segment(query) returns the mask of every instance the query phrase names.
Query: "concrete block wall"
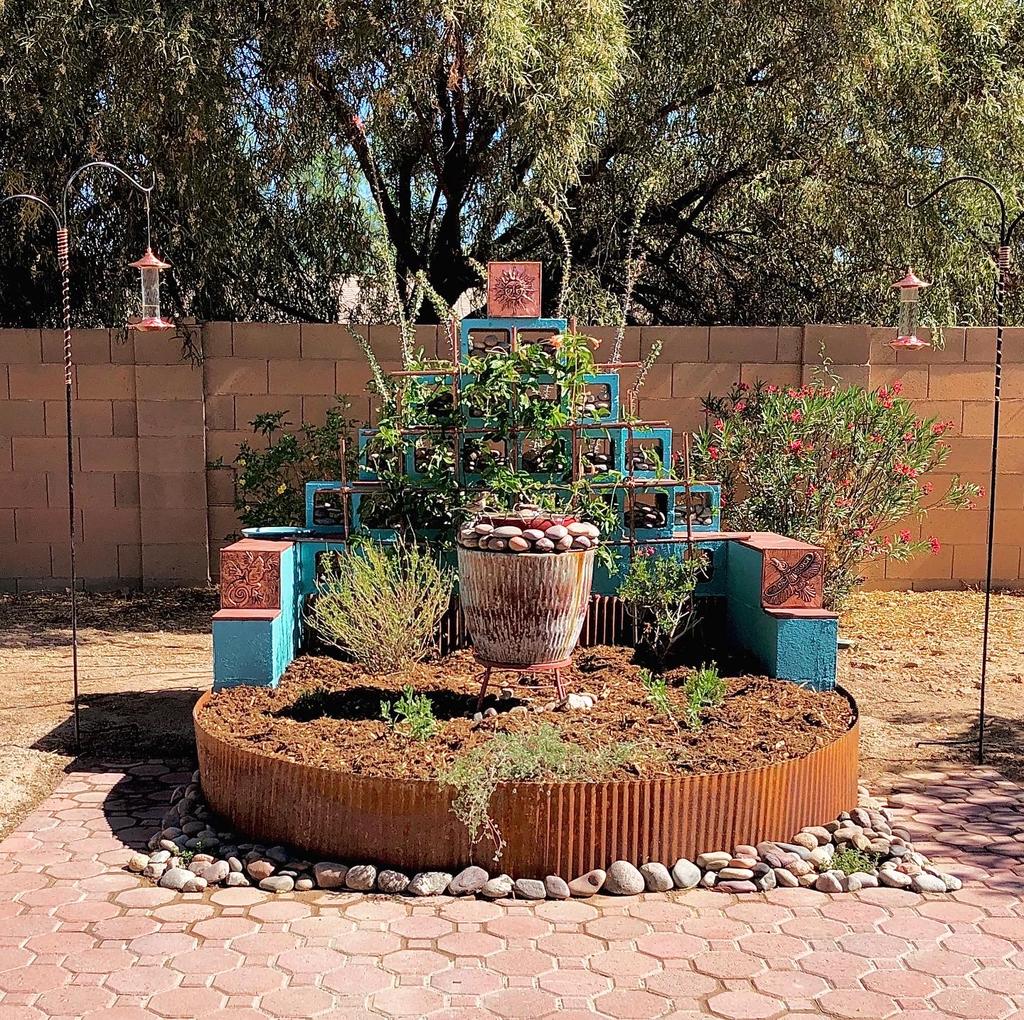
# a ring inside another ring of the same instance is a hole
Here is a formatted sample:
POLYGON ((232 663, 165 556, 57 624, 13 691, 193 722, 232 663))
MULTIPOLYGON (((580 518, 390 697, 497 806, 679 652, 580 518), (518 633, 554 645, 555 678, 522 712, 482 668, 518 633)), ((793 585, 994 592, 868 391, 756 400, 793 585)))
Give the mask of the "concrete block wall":
MULTIPOLYGON (((203 364, 197 368, 181 361, 178 342, 156 334, 123 337, 122 331, 76 331, 76 489, 81 509, 80 572, 91 586, 203 582, 218 569, 218 552, 236 529, 230 472, 207 470, 207 461, 233 458, 241 438, 252 438, 247 424, 259 413, 286 409, 290 422, 320 421, 338 392, 350 397, 352 419, 373 422, 377 408, 364 389, 371 375, 359 346, 344 326, 330 324, 212 322, 202 326, 203 364)), ((853 325, 810 325, 802 327, 633 327, 626 331, 622 360, 639 360, 659 340, 664 349, 642 392, 638 411, 643 417, 667 420, 678 432, 702 426, 701 397, 741 381, 797 385, 810 377, 824 352, 840 379, 872 387, 898 379, 923 415, 953 420, 947 471, 933 479, 940 492, 954 470, 988 488, 994 329, 947 329, 945 349, 895 354, 887 345, 892 329, 853 325)), ((0 588, 60 587, 67 577, 67 537, 61 334, 35 330, 0 330, 0 588)), ((1005 336, 996 574, 1004 586, 1024 586, 1024 329, 1010 329, 1005 336)), ((942 552, 904 564, 879 562, 868 567, 871 586, 890 588, 946 588, 979 581, 984 573, 985 501, 974 511, 939 511, 906 526, 941 540, 942 552)), ((358 326, 388 371, 400 367, 399 336, 394 325, 358 326)), ((419 327, 417 345, 444 358, 450 354, 444 328, 419 327)), ((614 328, 592 330, 605 343, 598 356, 610 357, 614 328)), ((624 392, 632 382, 631 370, 622 370, 624 392)))

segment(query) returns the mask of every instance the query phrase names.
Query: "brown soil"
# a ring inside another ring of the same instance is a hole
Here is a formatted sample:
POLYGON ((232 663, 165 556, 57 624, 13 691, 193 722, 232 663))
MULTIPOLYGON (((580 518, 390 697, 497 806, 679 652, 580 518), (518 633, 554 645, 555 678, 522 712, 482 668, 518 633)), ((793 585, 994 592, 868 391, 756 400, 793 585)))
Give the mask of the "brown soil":
MULTIPOLYGON (((431 779, 463 753, 502 733, 525 733, 547 722, 591 757, 619 742, 633 744, 629 764, 602 778, 716 772, 761 766, 804 755, 841 735, 850 726, 850 706, 841 695, 818 693, 772 679, 748 676, 728 678, 724 702, 702 713, 702 729, 692 732, 651 708, 629 649, 600 647, 579 652, 566 676, 567 689, 596 697, 591 711, 553 711, 551 683, 531 677, 509 689, 513 695, 487 697, 499 714, 482 725, 473 724, 480 670, 468 652, 456 653, 436 663, 418 664, 398 674, 370 676, 357 666, 323 657, 304 656, 291 665, 277 690, 233 688, 215 695, 204 712, 203 725, 223 739, 276 757, 371 776, 431 779), (381 719, 381 699, 394 701, 407 683, 430 698, 439 726, 431 738, 419 742, 381 719), (529 711, 510 711, 524 705, 529 711)), ((685 668, 666 673, 675 719, 683 719, 685 668)), ((515 681, 515 674, 498 674, 492 682, 515 681)))

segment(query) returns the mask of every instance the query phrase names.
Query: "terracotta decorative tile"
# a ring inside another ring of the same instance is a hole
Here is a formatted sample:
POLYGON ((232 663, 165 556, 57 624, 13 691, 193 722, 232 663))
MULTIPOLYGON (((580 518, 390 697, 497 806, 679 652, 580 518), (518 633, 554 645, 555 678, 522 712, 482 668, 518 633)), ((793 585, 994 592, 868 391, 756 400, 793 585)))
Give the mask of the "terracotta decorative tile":
POLYGON ((536 318, 541 316, 541 274, 542 266, 540 262, 491 262, 488 266, 488 316, 492 318, 536 318))
POLYGON ((280 553, 276 551, 256 550, 238 547, 244 543, 238 543, 234 546, 220 550, 220 592, 222 609, 280 609, 280 553))
POLYGON ((764 549, 762 563, 762 606, 773 609, 800 608, 821 608, 824 565, 824 551, 811 545, 795 548, 764 549))

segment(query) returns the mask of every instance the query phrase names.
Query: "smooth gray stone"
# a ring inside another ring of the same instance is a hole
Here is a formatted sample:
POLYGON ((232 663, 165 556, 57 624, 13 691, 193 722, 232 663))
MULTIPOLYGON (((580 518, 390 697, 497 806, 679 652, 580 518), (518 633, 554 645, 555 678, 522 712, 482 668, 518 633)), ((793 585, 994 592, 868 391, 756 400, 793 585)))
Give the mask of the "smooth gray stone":
POLYGON ((568 886, 573 897, 584 898, 595 895, 602 887, 606 879, 606 872, 601 869, 594 869, 568 882, 568 886))
POLYGON ((415 875, 408 886, 407 891, 415 896, 426 896, 439 895, 445 892, 453 878, 452 874, 441 872, 422 872, 415 875))
POLYGON ((646 891, 655 892, 664 892, 674 888, 674 883, 672 877, 665 865, 657 862, 649 862, 641 866, 639 870, 644 879, 646 891))
POLYGON ((560 876, 550 875, 545 878, 544 883, 545 889, 548 897, 557 900, 564 900, 570 898, 571 892, 567 883, 560 876))
POLYGON ((545 886, 543 881, 535 879, 517 879, 514 883, 514 891, 516 895, 525 899, 534 900, 541 900, 545 899, 547 895, 545 886))
POLYGON ((447 890, 450 895, 458 896, 475 895, 486 883, 490 877, 487 871, 477 866, 469 866, 458 873, 451 881, 447 890))
POLYGON ((514 884, 510 876, 506 875, 501 875, 489 880, 481 889, 481 895, 489 899, 493 899, 506 898, 512 895, 514 884))
POLYGON ((637 895, 645 891, 645 884, 644 877, 636 867, 626 860, 619 860, 614 862, 609 866, 602 892, 608 893, 612 895, 637 895))
POLYGON ((696 864, 681 857, 672 867, 671 874, 674 884, 678 888, 685 889, 694 888, 700 882, 701 870, 696 864))
POLYGON ((259 888, 277 894, 291 892, 294 888, 295 882, 292 877, 285 875, 273 875, 260 881, 259 888))

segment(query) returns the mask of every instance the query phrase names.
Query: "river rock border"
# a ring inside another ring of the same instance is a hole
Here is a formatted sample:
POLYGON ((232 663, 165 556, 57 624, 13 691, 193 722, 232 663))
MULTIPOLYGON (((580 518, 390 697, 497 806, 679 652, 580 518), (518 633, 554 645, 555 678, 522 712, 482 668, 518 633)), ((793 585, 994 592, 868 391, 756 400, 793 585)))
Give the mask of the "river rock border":
POLYGON ((780 888, 812 888, 833 894, 881 885, 921 892, 952 892, 961 888, 961 880, 940 870, 913 847, 908 830, 894 824, 891 810, 861 786, 857 807, 822 826, 806 827, 789 842, 769 841, 702 853, 693 861, 681 858, 673 863, 613 861, 606 869, 594 869, 567 882, 556 875, 540 878, 493 875, 475 864, 454 874, 434 870, 409 874, 369 864, 306 860, 294 849, 246 842, 219 827, 204 800, 197 770, 189 784, 175 788, 161 830, 149 839, 149 853, 134 853, 127 866, 165 888, 183 892, 200 892, 210 886, 254 886, 272 893, 324 890, 418 896, 447 895, 531 900, 585 898, 596 894, 627 895, 700 887, 733 893, 749 893, 780 888), (858 862, 870 864, 863 870, 852 870, 858 862))

